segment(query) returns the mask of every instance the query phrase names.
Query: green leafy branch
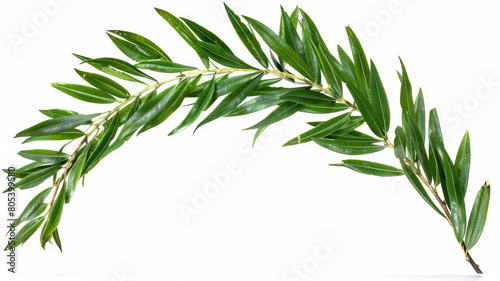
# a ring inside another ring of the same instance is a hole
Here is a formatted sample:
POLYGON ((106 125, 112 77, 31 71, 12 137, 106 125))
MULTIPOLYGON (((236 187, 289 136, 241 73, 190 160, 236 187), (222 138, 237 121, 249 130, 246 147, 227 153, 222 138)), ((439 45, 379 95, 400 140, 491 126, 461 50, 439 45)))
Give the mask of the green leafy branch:
POLYGON ((400 162, 401 169, 385 164, 355 159, 348 159, 332 166, 342 166, 364 174, 386 177, 405 175, 424 201, 452 226, 454 234, 468 261, 478 273, 482 273, 468 252, 479 240, 485 225, 490 195, 490 185, 487 181, 478 192, 471 212, 467 220, 465 201, 471 160, 469 135, 466 131, 454 162, 446 150, 436 109, 430 110, 428 120, 421 88, 415 98, 407 71, 402 61, 398 75, 401 83, 400 98, 402 113, 402 126, 396 126, 394 142, 389 141, 390 110, 386 92, 374 61, 368 60, 358 39, 350 27, 346 27, 351 55, 337 45, 338 59, 330 52, 312 19, 298 7, 290 14, 281 8, 280 29, 278 34, 257 20, 243 16, 245 22, 226 5, 227 15, 238 37, 261 67, 257 68, 242 60, 215 34, 193 21, 177 17, 161 9, 155 9, 177 32, 196 53, 206 69, 202 69, 173 62, 164 51, 149 39, 131 32, 116 30, 108 30, 108 36, 120 51, 134 62, 133 64, 117 58, 90 58, 74 54, 83 64, 91 66, 105 75, 75 69, 78 75, 91 86, 68 83, 52 83, 53 87, 81 101, 100 104, 116 104, 107 113, 83 114, 63 109, 40 110, 48 119, 18 133, 15 137, 27 137, 25 143, 39 141, 68 141, 58 150, 36 149, 19 151, 19 155, 33 161, 17 170, 17 181, 15 187, 23 190, 39 186, 52 177, 52 185, 34 197, 15 222, 16 227, 25 224, 5 249, 15 248, 26 242, 38 228, 42 228, 40 237, 41 247, 52 241, 63 251, 58 229, 64 205, 70 202, 81 180, 104 158, 120 147, 133 136, 143 133, 161 124, 181 106, 185 100, 195 100, 183 121, 168 134, 175 134, 194 124, 203 113, 208 112, 194 130, 221 117, 244 115, 275 107, 264 119, 245 129, 256 130, 254 142, 267 127, 299 112, 330 115, 328 120, 308 122, 312 128, 289 140, 284 146, 313 142, 329 150, 346 155, 364 155, 390 148, 400 162), (144 88, 133 95, 112 77, 134 83, 144 84, 144 88), (161 82, 151 76, 153 72, 178 74, 161 82), (256 32, 271 51, 268 56, 264 53, 256 32), (64 152, 68 145, 79 140, 71 155, 64 152), (373 136, 357 130, 365 122, 373 136), (345 88, 351 94, 353 102, 344 98, 345 88), (46 201, 52 192, 52 199, 46 201))

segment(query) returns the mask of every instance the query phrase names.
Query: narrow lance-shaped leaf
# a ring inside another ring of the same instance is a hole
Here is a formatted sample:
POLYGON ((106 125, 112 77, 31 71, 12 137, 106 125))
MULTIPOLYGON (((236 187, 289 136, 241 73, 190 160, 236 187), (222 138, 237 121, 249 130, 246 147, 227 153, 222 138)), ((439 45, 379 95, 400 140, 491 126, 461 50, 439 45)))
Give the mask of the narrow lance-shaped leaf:
POLYGON ((205 67, 209 69, 210 63, 208 58, 195 43, 197 39, 196 37, 183 22, 176 17, 170 13, 161 9, 155 8, 158 14, 166 20, 175 30, 197 53, 205 67))
POLYGON ((296 102, 305 105, 310 106, 321 107, 325 107, 330 108, 335 106, 335 99, 322 93, 317 92, 309 90, 294 90, 280 97, 280 99, 288 101, 296 102))
POLYGON ((51 85, 58 90, 75 98, 87 102, 101 104, 108 104, 113 103, 118 101, 114 97, 107 93, 101 90, 91 87, 83 85, 74 84, 66 83, 52 83, 51 85))
POLYGON ((58 225, 60 221, 62 214, 64 204, 65 200, 65 189, 66 189, 65 185, 63 185, 58 194, 51 209, 50 210, 47 220, 42 230, 42 236, 41 234, 42 239, 45 238, 49 237, 54 232, 58 225))
POLYGON ((191 81, 186 79, 178 84, 173 90, 169 91, 166 98, 167 100, 162 110, 143 126, 139 132, 140 134, 162 123, 181 106, 183 100, 189 94, 192 89, 191 85, 197 83, 201 77, 201 74, 191 81))
POLYGON ((282 103, 284 102, 278 98, 288 91, 277 91, 279 92, 271 93, 267 94, 256 97, 248 101, 243 103, 232 111, 225 116, 239 116, 248 114, 253 113, 282 103))
POLYGON ((395 131, 394 150, 395 155, 398 159, 402 159, 404 160, 406 156, 405 152, 406 148, 406 136, 402 127, 398 126, 395 131))
POLYGON ((366 57, 360 42, 359 40, 351 28, 347 25, 346 29, 348 36, 350 44, 354 62, 355 70, 355 76, 358 87, 364 95, 368 95, 369 84, 370 78, 370 71, 366 57))
POLYGON ((148 75, 141 71, 131 64, 125 61, 119 59, 113 58, 105 57, 103 58, 91 59, 83 62, 86 63, 95 63, 106 66, 109 66, 133 75, 146 78, 156 82, 156 79, 148 75))
POLYGON ((51 118, 55 118, 68 116, 73 115, 80 115, 78 112, 70 110, 60 109, 49 109, 47 110, 39 110, 41 113, 51 118))
POLYGON ((129 92, 122 86, 116 82, 109 78, 98 74, 87 72, 82 71, 75 69, 78 75, 82 77, 86 81, 90 84, 95 87, 116 97, 125 99, 130 96, 129 92))
POLYGON ((432 177, 431 167, 426 153, 424 140, 423 140, 419 131, 418 125, 415 122, 408 114, 406 117, 408 125, 408 128, 411 132, 412 139, 413 139, 419 162, 420 162, 426 175, 428 180, 430 181, 432 177))
POLYGON ((425 143, 426 137, 426 130, 425 132, 426 126, 425 105, 424 100, 423 93, 421 89, 420 88, 416 98, 414 106, 416 108, 414 109, 415 115, 415 121, 419 130, 422 139, 425 143))
POLYGON ((355 69, 354 63, 349 56, 343 49, 340 45, 337 45, 337 48, 339 56, 340 61, 345 70, 353 77, 354 77, 355 69))
POLYGON ((329 86, 333 91, 336 96, 342 97, 342 82, 335 72, 333 66, 336 60, 331 53, 325 43, 320 34, 318 29, 312 19, 303 10, 299 9, 302 16, 301 24, 303 35, 308 39, 304 41, 309 41, 311 46, 312 47, 317 58, 321 69, 329 86))
POLYGON ((275 53, 292 67, 307 78, 314 81, 314 74, 308 66, 302 59, 295 51, 292 47, 291 47, 281 38, 269 28, 263 24, 256 20, 249 17, 244 17, 259 34, 266 43, 275 53))
POLYGON ((114 115, 111 119, 106 122, 108 126, 104 129, 102 137, 99 141, 95 148, 90 152, 90 154, 85 162, 85 166, 83 170, 83 174, 87 174, 105 155, 105 151, 106 151, 117 132, 119 125, 119 119, 120 121, 119 115, 114 115))
POLYGON ((306 59, 304 47, 300 37, 297 32, 296 27, 293 23, 286 11, 281 6, 281 19, 283 26, 283 32, 284 38, 287 44, 293 48, 303 61, 306 61, 306 59))
POLYGON ((184 120, 174 129, 168 135, 172 135, 179 132, 183 130, 195 122, 202 112, 207 108, 215 93, 216 84, 215 75, 214 75, 210 82, 203 90, 200 94, 197 100, 184 120))
POLYGON ((380 151, 386 148, 382 145, 377 145, 369 143, 356 141, 344 140, 339 140, 312 138, 316 143, 323 147, 338 153, 349 155, 359 155, 372 153, 380 151))
POLYGON ((467 250, 470 250, 478 241, 483 231, 485 224, 487 216, 489 204, 490 196, 490 185, 488 181, 478 192, 470 215, 465 239, 465 243, 467 250))
POLYGON ((44 203, 44 201, 50 193, 52 189, 52 187, 48 187, 50 188, 45 189, 39 193, 30 201, 16 220, 14 224, 16 226, 17 226, 24 222, 36 212, 44 203))
POLYGON ((28 159, 41 163, 46 164, 50 164, 59 163, 65 161, 69 156, 68 154, 61 152, 52 150, 40 149, 34 149, 32 150, 25 150, 18 152, 18 156, 19 155, 27 159, 28 159))
MULTIPOLYGON (((146 59, 156 59, 160 58, 167 61, 171 60, 167 54, 159 47, 155 43, 148 39, 140 35, 130 32, 119 30, 108 30, 107 32, 112 34, 117 35, 134 44, 135 51, 141 54, 144 54, 146 59)), ((124 50, 118 46, 123 52, 124 50)), ((130 57, 137 61, 139 60, 130 57)))
POLYGON ((232 25, 236 32, 238 36, 248 50, 257 61, 265 68, 267 68, 269 63, 268 58, 262 50, 261 46, 254 34, 250 30, 241 20, 239 16, 237 15, 224 3, 225 8, 232 25))
MULTIPOLYGON (((429 140, 432 135, 436 140, 444 144, 439 120, 437 112, 435 108, 429 111, 429 121, 428 132, 429 140)), ((436 157, 435 157, 433 149, 431 149, 431 145, 430 140, 429 142, 429 159, 433 177, 434 184, 435 186, 439 185, 440 181, 439 174, 436 157)))
POLYGON ((65 132, 63 132, 55 134, 43 136, 34 136, 27 138, 24 142, 23 140, 23 144, 26 143, 37 141, 50 141, 69 140, 73 140, 85 136, 85 133, 77 129, 72 129, 65 132))
POLYGON ((127 120, 122 129, 119 137, 124 137, 134 132, 149 121, 153 119, 157 114, 163 110, 165 106, 168 101, 168 90, 164 90, 156 95, 150 100, 144 104, 127 120))
POLYGON ((412 93, 412 89, 406 69, 400 57, 400 61, 402 69, 402 78, 400 96, 400 102, 403 113, 404 114, 410 114, 410 117, 414 118, 414 106, 412 93))
POLYGON ((232 54, 234 54, 233 53, 229 47, 217 36, 213 33, 195 22, 185 18, 180 17, 181 20, 185 22, 185 23, 198 37, 198 38, 204 42, 219 46, 221 48, 232 54))
POLYGON ((19 231, 16 235, 13 243, 12 244, 8 244, 5 248, 5 250, 18 247, 19 246, 26 242, 42 224, 44 220, 44 217, 39 217, 36 219, 31 221, 21 228, 19 231))
POLYGON ((66 204, 70 202, 75 191, 77 185, 80 179, 83 175, 84 170, 87 159, 90 146, 86 145, 84 149, 83 147, 83 152, 78 158, 73 166, 70 170, 68 175, 68 179, 66 192, 65 197, 65 202, 66 204))
POLYGON ((321 123, 314 128, 303 133, 295 138, 291 139, 286 143, 282 146, 287 146, 301 143, 305 143, 310 141, 314 138, 322 138, 333 133, 338 130, 342 128, 348 121, 351 114, 350 112, 335 117, 321 123))
POLYGON ((293 102, 283 102, 285 103, 281 104, 272 112, 262 120, 256 124, 252 126, 245 129, 246 130, 256 129, 264 127, 267 127, 277 122, 287 118, 299 111, 301 107, 305 106, 304 105, 293 102))
POLYGON ((446 218, 436 205, 427 192, 420 181, 415 174, 411 169, 404 161, 403 159, 400 159, 400 163, 402 168, 408 179, 419 194, 434 210, 444 218, 446 218))
POLYGON ((50 165, 52 166, 45 167, 41 169, 31 173, 16 183, 16 188, 18 188, 22 190, 31 188, 37 186, 42 183, 46 180, 51 177, 59 171, 62 167, 61 165, 50 165))
POLYGON ((390 112, 389 105, 386 93, 377 69, 373 61, 370 61, 371 65, 370 76, 370 91, 371 103, 374 110, 374 114, 378 117, 376 121, 380 124, 382 128, 386 139, 390 124, 390 112))
POLYGON ((453 227, 456 239, 460 244, 464 237, 466 229, 466 213, 463 190, 461 186, 460 179, 453 163, 442 143, 433 137, 430 138, 432 148, 437 159, 443 191, 446 202, 450 209, 453 227))
POLYGON ((243 102, 247 95, 257 87, 264 73, 260 73, 253 78, 249 81, 243 84, 236 89, 224 98, 218 106, 197 126, 195 130, 199 128, 199 127, 223 116, 230 112, 243 102))
POLYGON ((147 84, 144 82, 139 80, 128 74, 124 72, 119 71, 112 67, 108 65, 101 64, 93 62, 90 62, 91 58, 76 54, 72 54, 76 57, 85 63, 86 63, 92 66, 98 70, 123 80, 140 83, 143 84, 147 84))
POLYGON ((62 253, 62 245, 59 234, 58 229, 56 228, 53 233, 53 237, 56 244, 62 253))
POLYGON ((198 68, 175 63, 170 61, 166 61, 161 59, 154 59, 152 60, 145 60, 138 62, 140 63, 135 64, 135 67, 143 69, 147 69, 153 71, 164 73, 175 73, 188 71, 192 70, 196 70, 198 68))
POLYGON ((257 69, 243 61, 232 53, 231 53, 224 49, 216 45, 200 41, 195 41, 196 47, 197 45, 204 54, 212 59, 216 62, 228 67, 246 69, 257 69))
POLYGON ((335 164, 329 164, 332 166, 342 166, 350 169, 360 173, 377 176, 384 177, 390 177, 403 175, 404 173, 403 171, 392 166, 384 164, 369 161, 359 160, 342 160, 343 163, 335 164))
POLYGON ((467 190, 469 174, 471 161, 470 140, 469 132, 467 130, 462 140, 458 151, 456 157, 455 162, 455 166, 459 175, 462 188, 464 195, 467 190))

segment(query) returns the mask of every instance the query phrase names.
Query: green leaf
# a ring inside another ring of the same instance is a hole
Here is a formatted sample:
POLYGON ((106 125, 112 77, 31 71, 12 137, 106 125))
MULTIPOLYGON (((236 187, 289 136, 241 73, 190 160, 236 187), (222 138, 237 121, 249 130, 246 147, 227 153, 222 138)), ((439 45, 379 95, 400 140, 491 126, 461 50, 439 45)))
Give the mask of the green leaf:
POLYGON ((370 143, 354 141, 342 140, 337 139, 335 140, 329 139, 325 139, 313 138, 313 140, 319 145, 323 147, 338 153, 349 155, 359 155, 372 153, 377 152, 386 148, 382 145, 375 145, 370 143))
POLYGON ((403 171, 392 166, 379 163, 361 160, 342 160, 343 163, 337 164, 329 164, 332 166, 341 166, 346 167, 357 172, 370 175, 385 177, 399 176, 404 174, 403 171))
POLYGON ((311 67, 315 77, 314 83, 320 85, 322 76, 321 73, 321 64, 317 56, 312 42, 307 38, 307 34, 303 29, 302 31, 302 39, 304 48, 305 56, 305 60, 307 64, 311 67))
POLYGON ((37 194, 27 205, 19 216, 14 223, 15 227, 26 221, 42 207, 44 203, 44 201, 50 193, 52 189, 52 187, 50 187, 46 189, 37 194))
POLYGON ((102 137, 99 141, 95 148, 90 152, 90 154, 85 162, 85 166, 83 170, 83 174, 87 174, 105 155, 106 150, 115 136, 117 132, 119 125, 119 116, 115 115, 113 118, 107 121, 108 126, 104 129, 102 137))
POLYGON ((303 107, 300 111, 302 112, 316 114, 324 114, 340 112, 351 108, 346 105, 341 103, 335 103, 333 106, 329 107, 325 107, 307 106, 303 107))
POLYGON ((361 116, 350 116, 348 121, 346 122, 344 126, 342 126, 339 130, 334 133, 338 134, 346 134, 351 132, 360 126, 364 123, 364 118, 361 116))
POLYGON ((53 235, 53 233, 57 228, 61 218, 64 204, 65 200, 65 185, 63 185, 58 194, 51 209, 50 210, 48 216, 47 221, 42 230, 42 236, 41 234, 42 239, 45 238, 49 237, 49 235, 53 235))
POLYGON ((22 179, 17 182, 15 186, 20 189, 22 190, 31 188, 37 186, 43 182, 47 179, 51 177, 59 171, 59 170, 63 167, 59 165, 50 165, 52 166, 45 167, 35 172, 31 173, 22 179))
POLYGON ((89 61, 91 60, 91 59, 87 57, 76 54, 72 54, 74 55, 79 59, 83 61, 83 63, 86 63, 92 66, 98 70, 123 80, 140 83, 143 84, 147 84, 143 82, 124 72, 119 71, 112 67, 108 65, 101 64, 89 61))
POLYGON ((290 101, 302 104, 307 106, 322 107, 329 108, 334 107, 335 103, 336 103, 335 99, 322 93, 317 92, 309 90, 293 90, 279 98, 286 101, 290 101))
POLYGON ((350 44, 354 62, 355 69, 355 73, 354 77, 355 77, 358 87, 362 93, 368 96, 369 83, 370 79, 370 71, 366 57, 361 44, 355 34, 349 26, 347 26, 346 29, 350 44))
POLYGON ((409 127, 408 125, 414 143, 418 158, 419 162, 422 166, 425 173, 429 182, 432 178, 432 173, 430 164, 427 155, 425 148, 425 144, 424 141, 421 136, 422 135, 419 130, 418 126, 412 118, 408 115, 406 115, 406 117, 409 127))
POLYGON ((33 235, 36 230, 40 227, 44 220, 44 217, 38 217, 37 219, 33 220, 28 223, 23 227, 22 227, 16 235, 13 244, 8 244, 5 248, 5 250, 15 248, 23 244, 33 235))
POLYGON ((374 110, 374 114, 378 117, 376 121, 378 126, 379 127, 383 128, 385 138, 387 137, 387 133, 389 129, 390 125, 390 112, 389 105, 386 93, 377 69, 373 61, 370 61, 371 65, 370 76, 370 91, 371 103, 374 110))
POLYGON ((402 66, 402 72, 400 98, 400 102, 403 113, 403 115, 409 113, 410 117, 414 118, 414 106, 412 92, 411 84, 405 67, 400 57, 401 68, 402 66))
POLYGON ((155 96, 150 100, 142 105, 126 122, 123 126, 119 137, 123 137, 133 133, 154 118, 159 113, 164 109, 169 99, 168 90, 164 90, 155 96))
POLYGON ((225 8, 232 25, 236 32, 238 36, 248 50, 252 55, 264 68, 268 68, 269 62, 267 57, 263 51, 260 44, 255 36, 245 24, 241 20, 239 16, 237 15, 224 3, 225 8))
POLYGON ((398 159, 402 159, 404 160, 406 156, 405 152, 406 148, 406 136, 404 131, 402 127, 398 126, 395 131, 394 147, 394 151, 395 155, 398 159))
POLYGON ((108 35, 110 34, 117 35, 128 41, 133 45, 120 46, 113 40, 112 36, 110 36, 117 47, 128 56, 133 60, 138 61, 144 59, 163 59, 169 61, 171 60, 165 52, 159 47, 154 43, 148 39, 140 35, 130 32, 118 30, 108 30, 108 35))
POLYGON ((433 137, 431 137, 430 140, 432 149, 434 149, 434 153, 437 159, 443 191, 446 202, 450 209, 453 228, 457 240, 460 244, 464 237, 466 229, 466 213, 463 190, 461 186, 459 175, 452 161, 444 147, 443 144, 433 137))
POLYGON ((426 134, 425 131, 426 127, 425 106, 424 100, 423 93, 421 89, 420 88, 416 98, 414 106, 416 108, 414 109, 415 115, 415 121, 421 135, 422 140, 425 142, 426 138, 426 134))
POLYGON ((455 162, 455 166, 459 175, 461 184, 463 191, 464 195, 466 194, 468 183, 470 167, 471 159, 470 142, 470 138, 469 133, 467 130, 462 140, 458 151, 456 157, 455 162))
MULTIPOLYGON (((444 144, 439 120, 437 112, 435 108, 429 112, 429 122, 428 133, 429 139, 430 139, 432 135, 435 139, 444 144)), ((431 144, 429 140, 429 161, 431 168, 433 179, 435 186, 439 185, 440 181, 439 174, 436 157, 435 158, 434 152, 431 148, 431 144)))
POLYGON ((343 67, 350 75, 350 76, 354 77, 355 69, 354 63, 349 56, 343 49, 340 45, 337 45, 337 49, 339 56, 340 61, 343 67))
POLYGON ((281 104, 278 107, 262 120, 256 124, 252 126, 245 129, 246 130, 256 129, 264 127, 267 127, 275 123, 285 119, 296 113, 303 105, 293 102, 285 102, 281 104))
POLYGON ((60 238, 58 231, 58 229, 56 228, 53 233, 53 237, 56 244, 60 250, 62 254, 62 246, 60 238))
POLYGON ((87 72, 82 71, 75 69, 78 75, 82 77, 86 81, 93 86, 103 91, 116 97, 125 99, 130 96, 129 92, 122 86, 116 82, 109 78, 98 74, 87 72))
POLYGON ((344 134, 342 134, 334 133, 324 137, 324 138, 333 139, 345 140, 350 141, 363 142, 370 143, 383 142, 383 140, 382 139, 378 139, 360 132, 354 130, 348 133, 344 134))
POLYGON ((408 179, 412 184, 415 189, 424 200, 426 202, 439 214, 444 218, 446 218, 436 205, 432 200, 420 181, 411 169, 404 161, 405 160, 400 159, 401 166, 408 179))
POLYGON ((305 36, 304 41, 309 41, 311 46, 315 53, 319 63, 321 69, 329 86, 338 97, 342 97, 342 85, 341 80, 334 71, 333 64, 337 61, 333 56, 328 49, 317 28, 312 19, 302 10, 299 11, 302 15, 302 19, 301 23, 303 35, 305 36))
MULTIPOLYGON (((162 110, 155 115, 152 119, 147 122, 139 132, 139 134, 144 132, 162 123, 181 106, 182 102, 187 95, 189 95, 191 87, 188 79, 185 79, 178 84, 172 90, 168 90, 167 93, 165 105, 164 105, 162 110)), ((195 80, 196 82, 200 77, 199 75, 195 80)))
POLYGON ((485 224, 487 216, 490 197, 490 186, 488 181, 478 192, 470 215, 465 240, 466 249, 469 250, 477 243, 483 231, 485 224))
POLYGON ((214 75, 210 82, 203 90, 199 96, 197 100, 184 120, 174 129, 168 135, 172 135, 179 132, 183 130, 195 122, 202 112, 207 108, 215 93, 216 82, 215 75, 214 75))
POLYGON ((55 134, 43 136, 33 136, 26 139, 22 144, 27 143, 35 141, 48 141, 69 140, 73 140, 85 136, 85 133, 77 129, 72 129, 65 132, 63 132, 55 134))
MULTIPOLYGON (((32 162, 16 170, 16 178, 20 179, 25 177, 29 175, 29 174, 48 167, 51 165, 47 165, 37 162, 32 162)), ((9 173, 9 172, 7 169, 3 169, 4 172, 9 173)))
POLYGON ((166 20, 175 30, 197 53, 205 67, 209 68, 210 64, 208 58, 195 43, 197 39, 196 37, 183 22, 173 15, 166 11, 162 10, 158 8, 155 8, 158 14, 166 20))
POLYGON ((314 81, 314 74, 308 66, 302 59, 295 51, 295 50, 286 43, 286 41, 281 38, 269 28, 263 24, 256 20, 249 17, 243 16, 257 32, 271 49, 281 58, 296 70, 307 78, 314 81))
POLYGON ((216 97, 220 97, 226 95, 235 91, 239 88, 253 80, 255 76, 255 73, 249 73, 251 74, 240 75, 231 77, 217 83, 216 92, 216 97))
POLYGON ((309 142, 315 138, 322 138, 335 132, 342 128, 348 121, 351 114, 350 112, 335 117, 323 122, 312 129, 307 131, 296 137, 290 140, 282 146, 287 146, 292 145, 309 142))
POLYGON ((256 142, 259 136, 264 132, 267 127, 260 127, 262 128, 258 128, 255 133, 252 144, 252 148, 254 148, 256 142))
POLYGON ((25 221, 30 221, 38 217, 43 214, 49 204, 50 203, 42 203, 39 208, 35 210, 32 214, 27 217, 25 221))
POLYGON ((153 71, 165 73, 172 73, 183 72, 192 70, 196 70, 198 68, 175 63, 170 61, 166 61, 161 59, 155 59, 153 60, 148 60, 140 61, 139 63, 135 64, 135 67, 143 69, 147 69, 153 71))
POLYGON ((233 54, 222 48, 216 45, 200 41, 195 41, 195 43, 202 51, 206 55, 212 59, 216 62, 228 67, 246 69, 257 69, 249 65, 237 57, 233 54))
POLYGON ((87 145, 83 150, 83 152, 78 158, 75 162, 73 166, 70 170, 68 174, 67 188, 66 190, 65 199, 65 203, 69 203, 75 191, 77 185, 80 179, 83 175, 83 174, 89 151, 90 145, 87 145))
POLYGON ((65 153, 57 151, 42 149, 35 149, 33 150, 25 150, 18 152, 18 156, 19 155, 23 157, 40 163, 47 164, 53 164, 62 162, 68 159, 69 155, 65 153))
POLYGON ((248 114, 256 112, 279 104, 284 102, 278 98, 286 92, 277 92, 256 97, 242 104, 226 115, 227 116, 239 116, 248 114))
POLYGON ((198 38, 204 42, 212 44, 218 46, 223 49, 230 53, 233 53, 229 47, 217 36, 213 33, 195 22, 185 18, 180 17, 181 20, 185 22, 185 23, 198 37, 198 38))
MULTIPOLYGON (((296 29, 292 21, 286 11, 281 6, 281 19, 283 26, 283 32, 284 38, 287 44, 292 47, 302 60, 306 62, 306 57, 305 53, 304 46, 296 29)), ((312 79, 313 81, 316 79, 312 79)))
POLYGON ((48 110, 39 110, 41 113, 51 118, 55 118, 68 116, 73 115, 80 115, 79 113, 74 111, 61 109, 50 109, 48 110))
POLYGON ((241 85, 224 98, 218 106, 196 127, 195 131, 201 126, 217 119, 227 114, 240 105, 250 92, 252 92, 258 85, 264 73, 260 73, 252 78, 251 80, 241 85))
POLYGON ((87 60, 82 63, 96 63, 105 66, 113 67, 114 68, 125 72, 129 74, 137 76, 146 78, 152 80, 156 82, 157 80, 141 71, 131 64, 125 61, 118 59, 114 58, 104 57, 105 58, 100 58, 87 60))
POLYGON ((66 83, 50 83, 53 87, 77 99, 88 102, 92 103, 103 104, 108 104, 113 103, 118 101, 114 97, 107 93, 101 90, 91 87, 82 85, 66 83))

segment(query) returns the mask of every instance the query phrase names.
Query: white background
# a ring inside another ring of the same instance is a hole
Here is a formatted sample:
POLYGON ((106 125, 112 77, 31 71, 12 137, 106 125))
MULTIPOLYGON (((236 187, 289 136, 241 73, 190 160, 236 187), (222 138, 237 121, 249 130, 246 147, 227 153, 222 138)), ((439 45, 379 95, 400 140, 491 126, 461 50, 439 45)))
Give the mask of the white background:
MULTIPOLYGON (((220 119, 203 127, 192 136, 192 128, 172 137, 166 136, 188 112, 183 108, 162 125, 132 140, 100 163, 86 179, 86 187, 78 189, 70 205, 66 205, 59 229, 64 249, 62 254, 51 244, 45 251, 40 248, 37 235, 18 250, 18 280, 349 280, 370 276, 398 280, 403 276, 466 275, 474 273, 456 242, 451 228, 426 205, 405 178, 375 178, 328 165, 351 157, 336 154, 312 144, 281 148, 282 144, 306 129, 305 121, 326 120, 326 116, 298 114, 269 130, 253 151, 249 148, 253 133, 240 130, 262 119, 268 112, 245 117, 220 119), (238 173, 230 177, 228 185, 187 223, 179 209, 183 204, 191 205, 196 193, 215 180, 209 174, 225 172, 228 162, 238 166, 238 173), (311 258, 321 239, 334 241, 336 247, 324 260, 314 263, 311 258), (306 276, 287 275, 287 271, 304 263, 318 264, 306 276)), ((313 18, 332 52, 338 43, 348 49, 344 26, 350 25, 363 41, 367 55, 376 62, 389 96, 392 112, 392 131, 400 122, 398 69, 398 55, 403 58, 415 91, 423 86, 427 109, 438 108, 448 150, 455 152, 466 129, 470 129, 472 145, 472 167, 467 202, 469 211, 478 188, 489 176, 493 189, 486 231, 471 253, 488 276, 499 275, 500 245, 499 175, 498 124, 500 117, 500 55, 498 1, 278 1, 251 1, 233 0, 227 2, 237 13, 251 16, 277 30, 281 3, 289 13, 298 4, 313 18)), ((24 149, 43 147, 57 149, 53 144, 20 145, 21 140, 12 138, 16 133, 44 119, 37 109, 68 108, 84 113, 103 112, 111 107, 84 103, 71 98, 50 87, 49 82, 82 82, 71 68, 90 69, 79 65, 72 52, 92 57, 114 56, 124 58, 107 37, 104 30, 119 29, 136 32, 156 42, 177 62, 202 66, 197 56, 153 8, 158 7, 194 20, 215 32, 242 58, 257 66, 237 37, 223 12, 221 1, 58 1, 3 1, 0 8, 2 97, 1 108, 1 166, 26 164, 15 152, 24 149), (12 37, 23 40, 12 44, 12 37)), ((386 150, 363 158, 396 165, 392 151, 386 150)), ((24 206, 45 185, 19 194, 20 206, 24 206)), ((5 221, 5 204, 3 199, 0 216, 5 221)), ((0 272, 11 280, 3 264, 0 272)))

